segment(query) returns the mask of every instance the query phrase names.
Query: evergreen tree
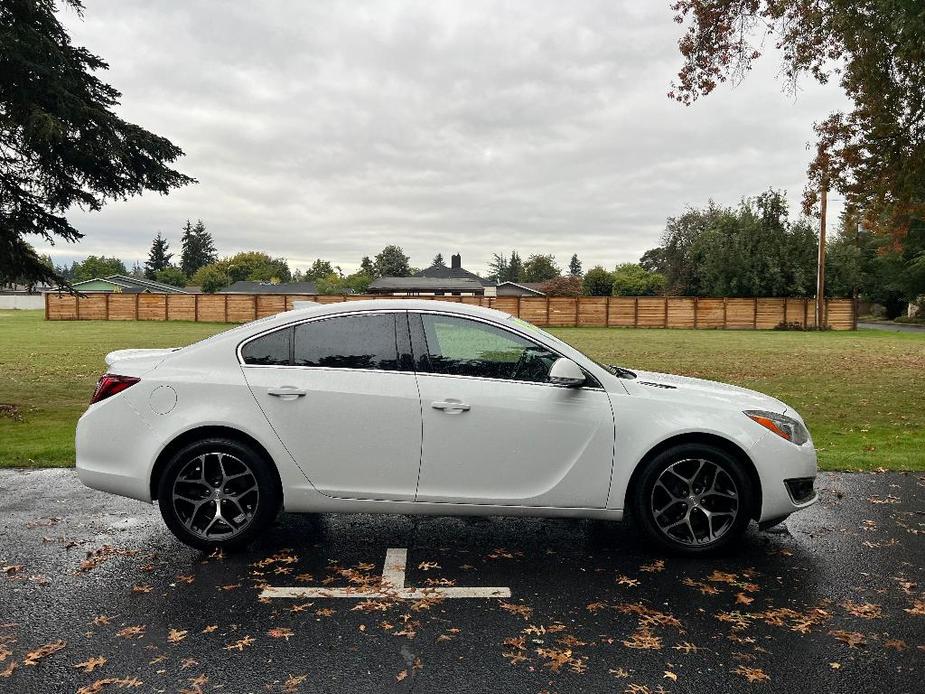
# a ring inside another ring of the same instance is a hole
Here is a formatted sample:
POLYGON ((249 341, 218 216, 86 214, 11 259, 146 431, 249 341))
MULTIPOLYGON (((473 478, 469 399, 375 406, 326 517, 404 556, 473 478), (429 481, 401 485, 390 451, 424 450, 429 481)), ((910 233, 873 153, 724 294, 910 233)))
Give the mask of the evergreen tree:
POLYGON ((73 243, 83 236, 64 215, 77 207, 91 211, 99 211, 106 202, 151 190, 163 193, 195 181, 169 167, 183 152, 168 140, 122 119, 117 113, 121 92, 101 80, 107 62, 82 47, 74 46, 59 18, 66 8, 80 16, 84 8, 80 0, 0 2, 0 180, 0 275, 39 281, 57 281, 54 270, 45 264, 24 238, 33 234, 51 242, 59 238, 73 243))
POLYGON ((576 253, 571 258, 569 265, 569 274, 574 277, 580 277, 582 274, 582 264, 576 253))
POLYGON ((159 232, 153 242, 150 250, 148 259, 145 263, 145 277, 151 280, 155 280, 158 272, 167 268, 170 264, 170 260, 174 254, 168 252, 169 248, 168 243, 159 232))
POLYGON ((188 219, 184 226, 181 241, 182 246, 180 268, 187 276, 191 276, 204 266, 214 263, 218 259, 212 235, 207 230, 201 219, 193 226, 188 219))
POLYGON ((442 253, 437 253, 433 259, 431 266, 436 267, 445 268, 446 266, 442 253))
POLYGON ((387 245, 376 257, 375 264, 377 275, 381 277, 389 276, 394 277, 406 277, 410 275, 409 257, 405 255, 401 247, 394 245, 387 245))
POLYGON ((525 277, 525 266, 516 249, 511 254, 508 264, 509 281, 515 282, 527 281, 525 277))
POLYGON ((509 259, 494 252, 492 261, 489 264, 489 273, 488 277, 500 283, 505 281, 518 282, 523 280, 524 267, 519 255, 516 250, 512 251, 509 259))
POLYGON ((372 279, 378 278, 378 274, 374 263, 368 256, 364 256, 361 261, 360 268, 360 273, 372 279))

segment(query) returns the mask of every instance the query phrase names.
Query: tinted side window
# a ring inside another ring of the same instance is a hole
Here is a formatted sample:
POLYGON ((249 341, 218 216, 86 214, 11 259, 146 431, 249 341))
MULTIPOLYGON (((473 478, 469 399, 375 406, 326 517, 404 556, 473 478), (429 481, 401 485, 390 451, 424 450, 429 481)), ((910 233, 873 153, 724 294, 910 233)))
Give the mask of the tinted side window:
POLYGON ((251 341, 244 345, 241 351, 245 364, 260 365, 289 365, 290 353, 291 328, 286 328, 268 334, 251 341))
POLYGON ((456 317, 430 314, 421 314, 429 364, 428 370, 434 373, 537 382, 547 382, 549 369, 558 355, 531 341, 504 330, 487 324, 456 317))
POLYGON ((294 338, 294 366, 307 366, 364 369, 399 370, 398 350, 396 342, 395 313, 380 313, 339 317, 306 323, 295 327, 294 338))

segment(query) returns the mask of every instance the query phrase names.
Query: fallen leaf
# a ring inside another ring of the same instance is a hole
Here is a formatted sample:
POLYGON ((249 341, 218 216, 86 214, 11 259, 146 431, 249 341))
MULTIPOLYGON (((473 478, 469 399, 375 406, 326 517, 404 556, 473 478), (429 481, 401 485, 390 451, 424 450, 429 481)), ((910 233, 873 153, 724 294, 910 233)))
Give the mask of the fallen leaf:
POLYGON ((864 635, 858 632, 851 632, 843 630, 833 630, 828 633, 835 638, 846 643, 849 647, 854 648, 861 646, 866 645, 866 641, 864 635))
POLYGON ((144 683, 136 677, 130 677, 120 678, 110 677, 97 680, 89 685, 82 687, 77 690, 77 694, 98 694, 111 685, 113 685, 117 688, 138 688, 144 683))
POLYGON ((104 665, 108 662, 106 658, 101 656, 97 656, 89 658, 85 661, 74 665, 74 667, 80 669, 85 673, 92 673, 96 668, 104 665))
POLYGON ((253 644, 255 640, 252 636, 248 635, 237 641, 229 643, 224 646, 224 650, 237 650, 241 652, 247 647, 253 644))
POLYGON ((740 665, 732 672, 745 678, 749 682, 764 682, 769 680, 771 678, 760 668, 753 668, 742 665, 740 665))
POLYGON ((66 645, 66 641, 62 640, 58 640, 44 645, 28 653, 25 657, 23 663, 24 666, 35 666, 41 660, 62 650, 66 645))
POLYGON ((116 633, 117 636, 125 638, 142 638, 145 633, 145 626, 141 625, 131 625, 123 628, 116 633))
POLYGON ((169 643, 174 644, 178 643, 185 639, 188 634, 188 630, 182 630, 171 628, 168 633, 167 639, 169 643))

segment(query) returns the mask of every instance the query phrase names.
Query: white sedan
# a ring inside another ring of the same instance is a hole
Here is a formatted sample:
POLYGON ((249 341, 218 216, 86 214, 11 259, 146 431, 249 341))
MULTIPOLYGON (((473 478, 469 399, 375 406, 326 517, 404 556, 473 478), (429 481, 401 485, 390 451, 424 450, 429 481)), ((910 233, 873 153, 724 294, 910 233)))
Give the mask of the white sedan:
POLYGON ((107 355, 108 368, 76 430, 77 468, 80 479, 90 487, 149 502, 156 500, 165 522, 181 541, 198 548, 243 546, 262 532, 280 511, 562 516, 620 520, 627 514, 661 547, 689 554, 718 550, 740 537, 752 519, 766 527, 815 502, 816 453, 801 416, 773 397, 730 385, 600 364, 545 331, 502 312, 463 304, 409 299, 345 302, 289 311, 243 325, 184 348, 124 350, 107 355))

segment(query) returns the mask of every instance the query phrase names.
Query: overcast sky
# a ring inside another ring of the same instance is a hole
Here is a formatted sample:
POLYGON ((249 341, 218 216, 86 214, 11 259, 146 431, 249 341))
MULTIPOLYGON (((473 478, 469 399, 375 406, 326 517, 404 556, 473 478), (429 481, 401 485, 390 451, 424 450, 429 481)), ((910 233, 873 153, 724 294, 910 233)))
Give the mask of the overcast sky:
POLYGON ((61 12, 73 40, 111 63, 105 79, 123 92, 122 116, 172 140, 186 152, 177 167, 200 182, 164 197, 153 194, 107 205, 100 213, 70 215, 85 237, 76 247, 60 243, 51 251, 58 262, 91 254, 117 255, 129 263, 145 258, 152 237, 160 230, 178 252, 180 229, 186 219, 203 218, 222 255, 253 248, 286 258, 297 268, 321 256, 350 271, 389 242, 401 245, 415 266, 426 267, 436 252, 461 252, 466 268, 484 272, 492 252, 554 253, 563 265, 577 251, 586 267, 634 260, 657 243, 666 218, 710 198, 728 204, 771 187, 786 189, 796 204, 803 185, 813 124, 843 103, 838 90, 805 81, 798 95, 784 94, 773 54, 739 87, 725 86, 692 107, 681 106, 665 96, 681 61, 675 44, 682 29, 674 23, 668 0, 388 2, 201 2, 190 0, 86 0, 85 18, 61 12))

